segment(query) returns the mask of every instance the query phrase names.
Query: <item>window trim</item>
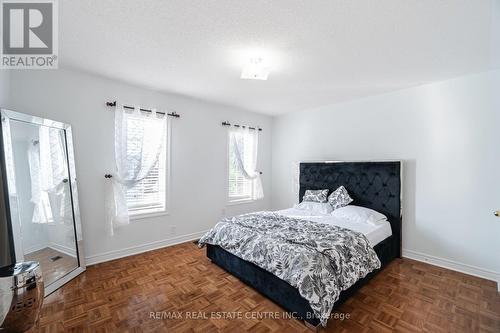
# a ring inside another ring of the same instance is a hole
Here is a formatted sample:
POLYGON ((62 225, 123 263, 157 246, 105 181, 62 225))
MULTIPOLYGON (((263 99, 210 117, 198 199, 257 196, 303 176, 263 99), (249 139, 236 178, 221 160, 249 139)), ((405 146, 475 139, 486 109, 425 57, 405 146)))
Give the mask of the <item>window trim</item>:
POLYGON ((252 198, 248 199, 244 199, 228 200, 226 204, 226 206, 233 206, 246 204, 250 204, 255 202, 259 200, 255 199, 251 199, 252 198))
POLYGON ((161 210, 150 211, 135 213, 128 210, 129 218, 131 221, 138 220, 142 220, 155 217, 166 216, 170 215, 171 199, 170 201, 171 195, 171 139, 172 138, 171 131, 171 122, 169 118, 165 115, 166 126, 165 145, 165 160, 166 158, 165 165, 166 172, 165 177, 165 208, 161 210))
POLYGON ((253 199, 253 189, 252 191, 252 195, 250 198, 246 198, 236 199, 229 196, 229 190, 230 186, 229 177, 229 170, 230 148, 230 139, 229 130, 226 135, 226 156, 225 171, 226 193, 226 206, 233 206, 237 205, 253 203, 261 199, 253 199))
POLYGON ((165 209, 166 210, 162 210, 155 212, 148 212, 132 214, 129 214, 129 219, 132 220, 140 220, 144 219, 170 215, 170 213, 165 209))

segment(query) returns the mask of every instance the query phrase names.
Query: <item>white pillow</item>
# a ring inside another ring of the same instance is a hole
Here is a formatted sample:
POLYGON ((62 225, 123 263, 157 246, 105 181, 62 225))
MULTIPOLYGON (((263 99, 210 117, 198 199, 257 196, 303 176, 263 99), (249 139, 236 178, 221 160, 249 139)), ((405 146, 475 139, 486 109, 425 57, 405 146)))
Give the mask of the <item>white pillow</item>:
POLYGON ((323 203, 308 201, 302 201, 301 203, 293 205, 295 209, 304 210, 310 211, 311 213, 322 214, 329 214, 333 212, 333 210, 332 206, 328 203, 327 202, 323 203))
POLYGON ((335 210, 330 214, 337 218, 346 219, 354 222, 361 223, 367 223, 373 225, 378 225, 382 221, 388 220, 386 216, 374 210, 367 208, 353 205, 349 205, 335 210))

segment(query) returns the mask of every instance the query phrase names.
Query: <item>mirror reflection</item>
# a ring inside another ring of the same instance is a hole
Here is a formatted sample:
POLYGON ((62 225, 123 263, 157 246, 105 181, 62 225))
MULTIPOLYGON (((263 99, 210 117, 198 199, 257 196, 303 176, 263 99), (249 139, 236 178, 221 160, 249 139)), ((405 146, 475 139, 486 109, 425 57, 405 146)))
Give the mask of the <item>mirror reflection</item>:
POLYGON ((15 247, 22 247, 15 250, 17 254, 21 251, 25 261, 31 260, 40 262, 46 286, 50 284, 77 268, 78 263, 70 183, 69 178, 67 152, 65 133, 63 129, 15 120, 10 120, 11 143, 6 145, 6 150, 11 149, 12 163, 14 179, 9 179, 9 184, 14 181, 16 186, 10 186, 11 208, 12 221, 15 238, 20 240, 15 247))

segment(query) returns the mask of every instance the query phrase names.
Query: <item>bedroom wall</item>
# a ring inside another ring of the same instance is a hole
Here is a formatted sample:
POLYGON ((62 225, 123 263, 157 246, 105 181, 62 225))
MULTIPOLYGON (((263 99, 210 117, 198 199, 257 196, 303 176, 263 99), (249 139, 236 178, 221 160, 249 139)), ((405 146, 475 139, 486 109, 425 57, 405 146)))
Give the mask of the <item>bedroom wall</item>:
POLYGON ((271 138, 271 117, 208 102, 166 93, 162 93, 75 71, 59 69, 42 71, 15 71, 10 78, 11 92, 7 107, 17 111, 53 119, 71 124, 73 128, 78 185, 84 241, 84 250, 89 264, 197 238, 214 225, 223 214, 229 215, 270 208, 271 138), (113 112, 105 106, 105 102, 114 99, 127 103, 176 111, 181 114, 181 118, 172 120, 172 127, 170 201, 169 215, 132 221, 130 225, 116 230, 115 236, 111 237, 106 234, 104 226, 104 174, 112 171, 114 165, 113 150, 113 112), (264 129, 261 133, 259 155, 264 182, 265 198, 252 204, 226 206, 226 191, 224 186, 226 179, 226 129, 220 125, 223 120, 239 123, 257 125, 264 129))
POLYGON ((273 208, 278 209, 291 206, 297 199, 294 183, 294 175, 298 161, 317 160, 380 160, 389 159, 404 160, 403 239, 404 255, 500 281, 500 218, 495 218, 492 212, 500 208, 500 71, 493 71, 358 100, 275 117, 273 125, 273 145, 272 202, 273 208))
POLYGON ((9 82, 10 72, 7 70, 0 70, 0 107, 4 106, 7 102, 7 100, 9 93, 9 82))

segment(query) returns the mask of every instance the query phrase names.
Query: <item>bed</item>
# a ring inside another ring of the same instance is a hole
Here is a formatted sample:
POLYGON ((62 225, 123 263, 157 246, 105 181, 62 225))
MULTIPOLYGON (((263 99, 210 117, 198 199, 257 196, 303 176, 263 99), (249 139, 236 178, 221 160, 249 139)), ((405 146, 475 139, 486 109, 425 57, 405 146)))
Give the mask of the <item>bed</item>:
MULTIPOLYGON (((387 226, 372 230, 363 231, 380 262, 379 268, 373 270, 348 288, 341 291, 333 306, 333 310, 341 304, 394 259, 401 256, 401 232, 402 228, 401 211, 401 161, 385 161, 381 162, 307 162, 299 164, 299 202, 307 189, 328 189, 332 191, 343 185, 354 200, 353 204, 375 210, 387 216, 387 226)), ((309 328, 316 329, 324 321, 315 316, 310 302, 302 296, 298 289, 283 279, 261 267, 232 253, 217 245, 207 244, 207 257, 213 262, 241 280, 299 318, 303 319, 309 328)), ((299 213, 294 209, 275 212, 279 214, 297 217, 299 213)))

